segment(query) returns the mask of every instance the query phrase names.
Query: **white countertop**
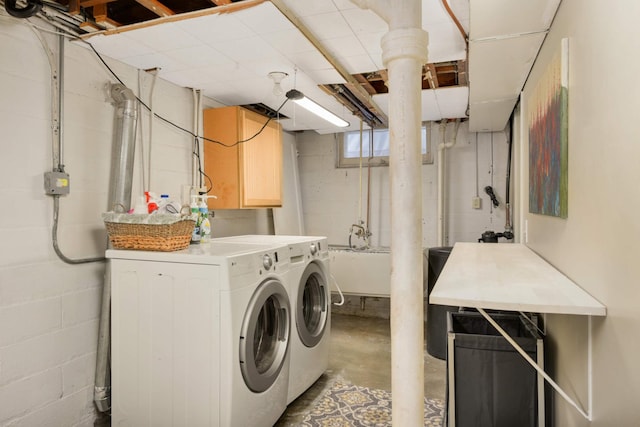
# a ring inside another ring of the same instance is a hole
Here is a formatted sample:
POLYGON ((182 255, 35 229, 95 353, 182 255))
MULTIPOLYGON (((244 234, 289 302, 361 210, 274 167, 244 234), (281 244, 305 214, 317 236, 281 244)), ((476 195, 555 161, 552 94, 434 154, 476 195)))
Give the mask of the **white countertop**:
POLYGON ((501 243, 456 243, 428 299, 433 304, 526 312, 589 315, 606 316, 606 307, 559 271, 523 244, 501 243))

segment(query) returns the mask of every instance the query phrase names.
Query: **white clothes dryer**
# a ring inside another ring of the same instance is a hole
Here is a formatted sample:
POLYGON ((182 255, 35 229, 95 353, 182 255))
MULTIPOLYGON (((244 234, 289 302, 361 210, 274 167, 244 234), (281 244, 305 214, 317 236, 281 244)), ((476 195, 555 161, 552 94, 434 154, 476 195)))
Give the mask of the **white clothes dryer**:
POLYGON ((291 307, 284 279, 288 272, 288 258, 273 245, 263 245, 213 242, 174 252, 159 252, 108 250, 112 285, 112 424, 120 426, 151 427, 166 426, 271 427, 286 409, 289 373, 290 313, 291 307))
POLYGON ((291 403, 312 385, 328 367, 329 357, 331 317, 330 308, 330 273, 327 237, 308 236, 246 235, 221 238, 223 241, 261 244, 272 243, 276 245, 286 245, 290 265, 286 280, 288 286, 291 309, 293 330, 291 336, 291 347, 289 381, 287 404, 291 403))

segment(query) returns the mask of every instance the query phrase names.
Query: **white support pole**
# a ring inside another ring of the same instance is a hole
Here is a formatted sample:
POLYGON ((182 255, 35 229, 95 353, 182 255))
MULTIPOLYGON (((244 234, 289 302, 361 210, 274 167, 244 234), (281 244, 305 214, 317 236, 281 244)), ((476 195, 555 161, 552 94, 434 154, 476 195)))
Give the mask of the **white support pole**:
POLYGON ((351 0, 362 8, 370 8, 389 23, 389 32, 382 38, 382 60, 388 71, 389 103, 391 223, 391 314, 393 427, 420 426, 424 424, 424 329, 422 265, 421 106, 422 67, 427 60, 428 35, 422 28, 422 0, 351 0))
POLYGON ((427 60, 427 33, 421 29, 421 2, 417 0, 405 0, 400 7, 392 6, 390 22, 390 30, 382 39, 383 61, 388 70, 390 143, 391 245, 391 309, 393 426, 403 427, 424 425, 424 330, 422 260, 421 112, 421 92, 422 66, 427 60))

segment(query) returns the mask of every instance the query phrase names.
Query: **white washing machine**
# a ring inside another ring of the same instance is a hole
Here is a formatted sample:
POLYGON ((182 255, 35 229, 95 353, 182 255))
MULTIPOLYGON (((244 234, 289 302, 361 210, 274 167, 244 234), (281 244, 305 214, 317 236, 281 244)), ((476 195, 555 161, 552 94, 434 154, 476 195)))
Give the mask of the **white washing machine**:
POLYGON ((329 256, 327 238, 314 236, 292 236, 248 235, 215 239, 230 242, 245 242, 259 244, 272 243, 278 245, 287 245, 290 266, 286 280, 288 284, 289 296, 291 302, 292 324, 295 330, 291 334, 291 347, 289 382, 287 404, 291 403, 312 385, 328 367, 330 339, 330 285, 329 256))
POLYGON ((289 377, 289 348, 291 329, 291 307, 284 279, 288 272, 288 256, 283 254, 273 245, 265 245, 213 242, 174 252, 159 252, 108 250, 112 285, 112 331, 111 352, 112 374, 112 425, 142 427, 177 426, 262 427, 272 426, 286 409, 289 377))

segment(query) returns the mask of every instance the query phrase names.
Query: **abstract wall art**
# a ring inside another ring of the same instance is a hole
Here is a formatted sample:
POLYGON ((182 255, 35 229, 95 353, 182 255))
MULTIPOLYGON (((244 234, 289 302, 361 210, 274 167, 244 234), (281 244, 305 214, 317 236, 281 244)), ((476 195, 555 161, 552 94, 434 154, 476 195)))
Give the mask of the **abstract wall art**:
POLYGON ((531 213, 567 218, 568 212, 568 39, 564 38, 561 43, 560 49, 554 56, 536 85, 528 103, 529 159, 529 209, 531 213))

